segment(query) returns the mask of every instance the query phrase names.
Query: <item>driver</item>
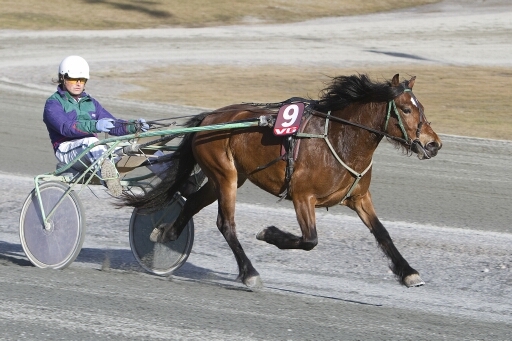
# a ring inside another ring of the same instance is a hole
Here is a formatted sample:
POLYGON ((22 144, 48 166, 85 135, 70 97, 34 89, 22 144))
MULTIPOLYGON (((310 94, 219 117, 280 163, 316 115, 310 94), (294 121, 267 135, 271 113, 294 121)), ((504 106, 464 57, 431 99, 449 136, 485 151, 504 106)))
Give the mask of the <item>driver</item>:
MULTIPOLYGON (((89 78, 89 66, 84 58, 77 56, 68 56, 62 60, 59 66, 57 91, 47 99, 44 109, 43 120, 48 130, 50 139, 57 159, 61 163, 67 164, 73 160, 89 146, 98 141, 97 133, 104 132, 116 136, 136 133, 138 129, 145 132, 150 127, 143 118, 128 121, 117 119, 101 106, 99 102, 83 91, 89 78)), ((115 165, 109 158, 105 158, 100 167, 100 174, 111 194, 116 197, 121 195, 122 189, 115 165)), ((102 144, 91 149, 81 161, 86 165, 90 165, 97 160, 107 151, 107 147, 102 144)))

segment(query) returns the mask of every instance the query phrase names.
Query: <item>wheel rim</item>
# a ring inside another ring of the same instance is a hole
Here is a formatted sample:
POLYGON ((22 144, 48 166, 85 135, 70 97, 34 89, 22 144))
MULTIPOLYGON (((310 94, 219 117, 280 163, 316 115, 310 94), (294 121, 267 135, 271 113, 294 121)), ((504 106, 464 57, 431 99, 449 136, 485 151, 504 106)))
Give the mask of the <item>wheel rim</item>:
POLYGON ((160 211, 149 214, 139 214, 137 209, 134 209, 130 223, 130 245, 135 258, 140 265, 148 272, 161 276, 167 276, 174 272, 186 262, 192 248, 194 235, 193 220, 190 220, 177 240, 164 243, 155 243, 150 241, 149 237, 153 229, 161 223, 166 223, 173 222, 179 214, 184 204, 184 200, 180 197, 160 211))
POLYGON ((22 246, 29 260, 36 266, 42 268, 52 268, 61 269, 72 263, 80 251, 83 242, 85 221, 82 208, 78 197, 72 192, 65 194, 69 187, 65 184, 51 182, 40 186, 41 201, 47 216, 59 200, 65 195, 64 200, 59 205, 45 227, 40 209, 39 202, 35 190, 28 196, 23 207, 20 219, 20 237, 22 246))

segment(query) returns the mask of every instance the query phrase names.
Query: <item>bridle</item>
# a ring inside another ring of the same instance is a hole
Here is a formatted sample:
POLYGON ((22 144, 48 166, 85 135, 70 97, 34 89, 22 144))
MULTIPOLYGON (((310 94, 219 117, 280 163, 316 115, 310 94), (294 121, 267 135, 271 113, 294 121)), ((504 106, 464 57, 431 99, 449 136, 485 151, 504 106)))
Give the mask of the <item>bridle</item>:
POLYGON ((429 124, 419 101, 410 88, 406 88, 403 92, 410 92, 411 96, 416 103, 420 113, 420 120, 416 129, 416 135, 414 140, 409 137, 404 127, 402 119, 395 102, 395 98, 390 100, 387 105, 387 112, 385 124, 383 131, 371 128, 367 126, 343 119, 331 115, 331 112, 325 113, 314 110, 310 110, 310 114, 325 118, 326 120, 330 120, 341 123, 354 126, 401 143, 405 145, 410 149, 414 146, 419 147, 425 155, 425 157, 430 158, 423 148, 419 139, 424 122, 425 123, 429 124), (394 114, 398 120, 398 124, 402 132, 403 138, 394 136, 386 132, 388 127, 389 120, 392 114, 394 114))
POLYGON ((398 121, 399 126, 406 142, 405 143, 411 150, 415 147, 417 151, 423 152, 425 158, 430 159, 431 157, 426 151, 419 139, 423 125, 425 123, 429 125, 430 123, 427 121, 421 104, 414 94, 410 88, 406 88, 403 92, 409 92, 419 111, 420 117, 416 131, 416 135, 414 140, 409 138, 405 129, 402 122, 401 116, 399 113, 394 99, 388 102, 387 116, 384 129, 386 132, 391 112, 391 109, 393 109, 398 121))
MULTIPOLYGON (((407 133, 403 125, 402 120, 395 103, 394 99, 388 102, 387 115, 384 130, 386 132, 391 112, 391 109, 393 109, 398 121, 399 126, 403 134, 405 141, 409 141, 407 133)), ((410 92, 411 96, 417 105, 418 109, 420 113, 420 121, 416 130, 416 139, 410 142, 411 145, 416 142, 419 138, 422 126, 426 122, 428 123, 424 114, 424 112, 418 100, 410 88, 406 88, 403 92, 410 92)))

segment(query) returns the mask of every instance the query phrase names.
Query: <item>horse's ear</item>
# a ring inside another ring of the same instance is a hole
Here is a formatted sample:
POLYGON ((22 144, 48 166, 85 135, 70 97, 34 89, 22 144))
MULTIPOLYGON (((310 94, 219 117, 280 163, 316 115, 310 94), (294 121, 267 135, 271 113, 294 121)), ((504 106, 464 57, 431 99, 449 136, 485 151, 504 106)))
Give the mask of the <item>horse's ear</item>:
POLYGON ((400 84, 399 79, 399 74, 395 74, 393 78, 392 77, 391 85, 395 87, 399 85, 400 84))
POLYGON ((411 90, 413 87, 415 82, 416 76, 414 76, 409 80, 408 85, 408 86, 411 90))

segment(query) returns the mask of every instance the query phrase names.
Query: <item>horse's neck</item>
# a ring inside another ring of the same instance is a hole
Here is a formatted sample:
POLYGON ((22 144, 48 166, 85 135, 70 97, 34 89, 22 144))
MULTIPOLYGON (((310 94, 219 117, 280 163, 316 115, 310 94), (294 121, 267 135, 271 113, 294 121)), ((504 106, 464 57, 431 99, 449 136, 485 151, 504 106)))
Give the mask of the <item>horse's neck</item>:
MULTIPOLYGON (((334 148, 338 154, 349 162, 352 160, 371 160, 372 156, 382 139, 382 135, 378 135, 363 128, 351 125, 347 123, 340 123, 332 121, 329 124, 329 131, 328 136, 334 148)), ((374 130, 382 131, 385 119, 385 105, 370 103, 363 106, 360 105, 356 107, 350 106, 343 110, 332 113, 332 115, 374 130)))
POLYGON ((361 126, 361 127, 354 126, 347 123, 337 124, 343 127, 346 133, 341 137, 344 139, 350 139, 350 135, 354 135, 357 140, 371 149, 375 150, 382 139, 382 135, 378 135, 370 131, 363 128, 364 127, 378 131, 383 131, 383 127, 385 123, 386 109, 384 104, 378 103, 369 103, 362 105, 352 105, 338 112, 334 112, 333 115, 361 126))

